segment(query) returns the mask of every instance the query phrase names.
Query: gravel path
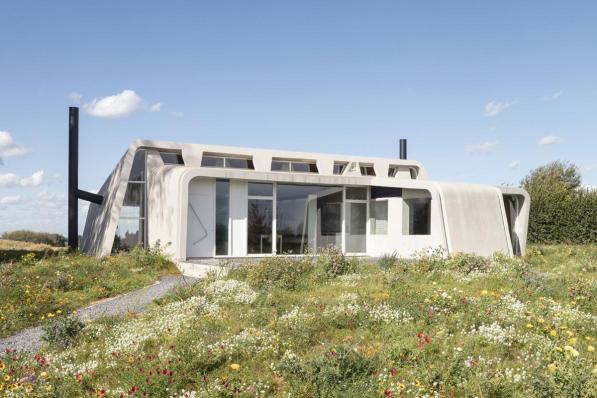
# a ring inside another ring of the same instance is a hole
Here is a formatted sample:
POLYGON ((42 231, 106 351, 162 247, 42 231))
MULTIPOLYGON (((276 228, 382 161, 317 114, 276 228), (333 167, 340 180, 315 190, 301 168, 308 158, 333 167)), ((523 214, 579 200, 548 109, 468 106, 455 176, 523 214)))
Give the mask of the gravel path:
MULTIPOLYGON (((88 307, 77 310, 77 316, 83 320, 90 320, 105 316, 111 316, 125 314, 131 312, 142 312, 153 300, 164 296, 178 286, 195 283, 198 279, 193 277, 178 275, 162 276, 159 282, 138 290, 94 303, 88 307)), ((38 350, 42 345, 41 337, 43 332, 40 326, 28 328, 15 335, 6 338, 0 339, 0 352, 3 352, 7 348, 20 350, 33 351, 38 350)))

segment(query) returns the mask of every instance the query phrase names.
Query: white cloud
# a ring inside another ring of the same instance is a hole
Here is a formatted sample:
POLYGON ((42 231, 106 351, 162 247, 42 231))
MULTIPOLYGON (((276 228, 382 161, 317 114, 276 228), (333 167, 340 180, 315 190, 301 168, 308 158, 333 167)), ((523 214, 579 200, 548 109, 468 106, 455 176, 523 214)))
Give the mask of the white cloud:
POLYGON ((153 113, 154 112, 158 112, 160 111, 162 107, 162 103, 158 102, 148 107, 148 111, 153 113))
POLYGON ((36 187, 42 184, 44 175, 44 170, 39 170, 31 175, 30 177, 27 177, 20 180, 20 185, 24 187, 36 187))
POLYGON ((20 195, 16 195, 14 196, 9 196, 1 197, 0 200, 0 204, 8 205, 13 204, 17 204, 21 201, 21 197, 20 195))
POLYGON ((465 146, 465 150, 470 153, 479 154, 484 154, 489 153, 494 151, 498 143, 497 141, 493 141, 491 142, 484 142, 477 144, 469 144, 465 146))
POLYGON ((515 101, 511 102, 503 102, 491 101, 485 105, 483 116, 488 117, 493 117, 515 104, 515 101))
POLYGON ((29 152, 29 149, 15 143, 10 133, 5 131, 0 131, 0 165, 3 164, 3 158, 21 156, 29 152))
POLYGON ((557 91, 557 92, 547 95, 542 98, 545 101, 552 101, 556 100, 561 96, 563 92, 561 91, 557 91))
POLYGON ((548 135, 543 137, 539 140, 538 145, 542 146, 551 145, 559 141, 559 138, 556 136, 552 135, 548 135))
POLYGON ((173 115, 177 117, 183 117, 184 115, 184 113, 183 112, 175 111, 176 112, 172 112, 172 116, 173 115))
POLYGON ((71 92, 67 97, 72 104, 77 105, 81 103, 83 97, 82 96, 82 95, 76 92, 71 92))
POLYGON ((84 105, 85 110, 91 115, 98 117, 115 118, 128 116, 135 112, 140 108, 142 100, 133 90, 129 90, 127 89, 118 94, 101 98, 102 99, 96 99, 84 105))
POLYGON ((12 173, 0 174, 0 187, 36 187, 42 184, 44 175, 44 170, 39 170, 28 177, 20 178, 16 175, 12 173))
POLYGON ((519 163, 519 161, 515 160, 511 162, 510 162, 508 166, 509 168, 514 169, 518 167, 519 163))

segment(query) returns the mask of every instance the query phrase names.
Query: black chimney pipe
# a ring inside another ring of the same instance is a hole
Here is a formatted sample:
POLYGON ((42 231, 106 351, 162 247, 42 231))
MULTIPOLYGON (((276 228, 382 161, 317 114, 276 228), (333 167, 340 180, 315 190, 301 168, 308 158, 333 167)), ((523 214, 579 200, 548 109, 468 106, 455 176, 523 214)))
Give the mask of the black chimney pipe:
POLYGON ((68 245, 71 250, 77 250, 78 246, 78 199, 84 200, 101 205, 103 202, 103 196, 78 189, 78 178, 79 120, 79 111, 78 107, 69 107, 69 142, 68 165, 68 245))
POLYGON ((79 109, 76 107, 69 107, 69 143, 68 166, 68 245, 71 250, 76 250, 78 247, 78 205, 77 200, 78 178, 78 138, 79 116, 79 109))
POLYGON ((404 160, 407 159, 407 140, 405 139, 401 139, 399 140, 400 152, 400 159, 404 160))

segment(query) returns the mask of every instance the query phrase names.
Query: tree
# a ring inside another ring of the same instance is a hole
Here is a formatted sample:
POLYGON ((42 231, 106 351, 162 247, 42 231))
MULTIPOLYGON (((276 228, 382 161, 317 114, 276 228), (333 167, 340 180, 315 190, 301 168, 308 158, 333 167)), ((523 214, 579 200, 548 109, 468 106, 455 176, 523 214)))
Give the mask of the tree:
POLYGON ((530 242, 543 243, 587 243, 597 241, 597 234, 595 226, 597 222, 597 191, 589 191, 581 188, 581 176, 576 165, 562 161, 556 161, 533 170, 521 181, 521 186, 531 195, 531 202, 528 237, 530 242))

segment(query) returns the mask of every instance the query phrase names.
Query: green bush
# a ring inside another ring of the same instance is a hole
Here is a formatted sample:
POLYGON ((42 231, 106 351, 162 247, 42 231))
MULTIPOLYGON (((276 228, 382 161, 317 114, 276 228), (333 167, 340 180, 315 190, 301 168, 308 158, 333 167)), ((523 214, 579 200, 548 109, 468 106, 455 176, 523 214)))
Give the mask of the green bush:
POLYGON ((308 257, 302 258, 278 257, 272 257, 263 259, 256 264, 245 265, 247 282, 253 287, 262 290, 268 289, 276 287, 288 290, 293 290, 297 288, 305 275, 313 269, 313 264, 312 259, 308 257))
POLYGON ((378 266, 382 269, 387 269, 391 268, 397 263, 398 259, 396 252, 395 252, 391 254, 386 254, 381 257, 377 262, 378 266))
POLYGON ((520 184, 531 195, 531 202, 528 237, 529 243, 597 243, 597 191, 581 188, 581 177, 576 166, 565 162, 557 161, 531 171, 520 184))
POLYGON ((356 271, 358 264, 357 260, 347 258, 336 246, 332 245, 321 249, 317 260, 318 266, 327 276, 333 278, 340 275, 351 273, 356 271))
POLYGON ((64 348, 68 347, 74 343, 77 337, 83 329, 85 325, 82 321, 75 317, 61 316, 52 320, 44 325, 42 329, 44 333, 42 336, 42 340, 50 344, 56 345, 64 348))
POLYGON ((56 247, 62 247, 66 246, 66 238, 62 235, 54 233, 38 232, 26 230, 18 230, 14 231, 9 231, 2 234, 2 239, 35 243, 45 244, 56 247))
POLYGON ((488 258, 472 254, 464 253, 457 253, 452 256, 446 261, 446 266, 450 269, 466 274, 474 272, 483 272, 487 271, 490 267, 491 262, 488 258))

